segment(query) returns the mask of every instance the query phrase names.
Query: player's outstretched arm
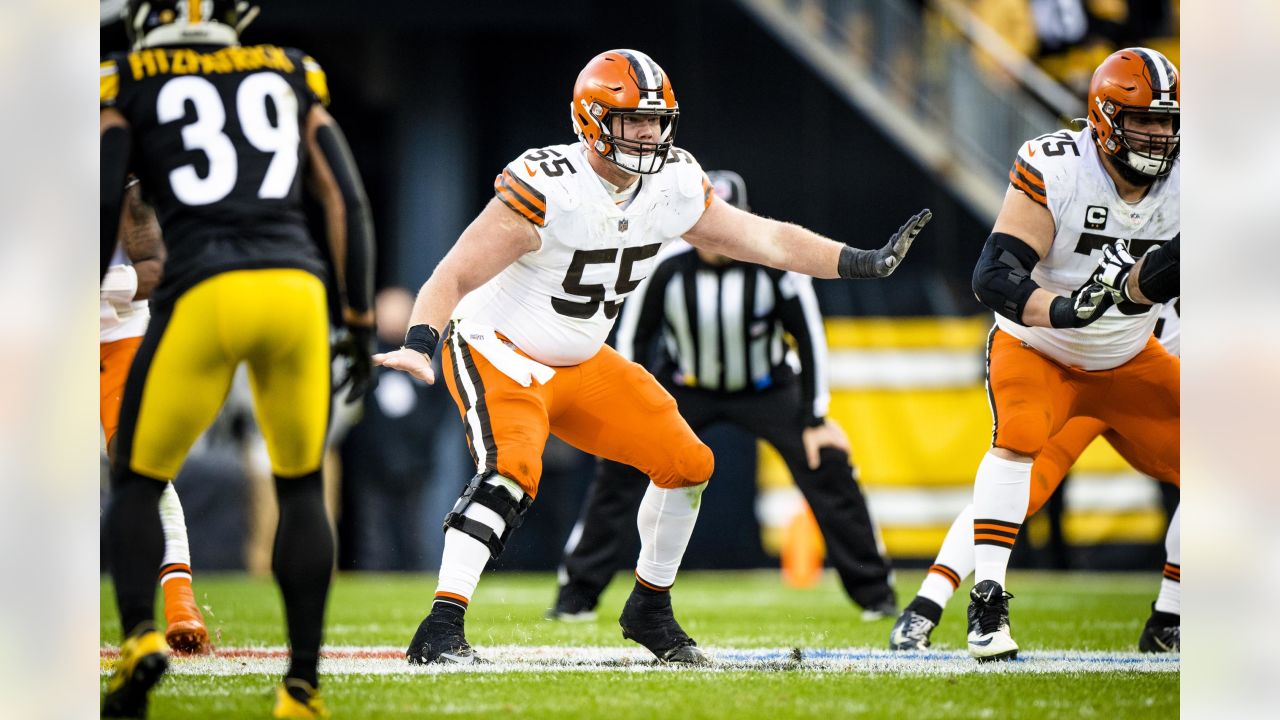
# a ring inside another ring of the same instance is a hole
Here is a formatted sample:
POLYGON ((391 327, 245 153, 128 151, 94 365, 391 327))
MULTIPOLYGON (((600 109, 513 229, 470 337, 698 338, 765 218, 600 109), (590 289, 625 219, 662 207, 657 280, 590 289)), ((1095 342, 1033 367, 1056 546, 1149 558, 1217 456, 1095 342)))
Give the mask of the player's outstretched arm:
POLYGON ((526 253, 539 249, 542 240, 531 223, 494 197, 465 230, 422 287, 415 302, 404 347, 396 351, 374 355, 372 360, 377 364, 406 372, 428 383, 435 383, 430 360, 435 356, 441 330, 462 298, 491 279, 526 253))
POLYGON ((100 280, 105 276, 117 242, 121 219, 121 212, 131 147, 131 136, 129 124, 122 114, 114 108, 107 107, 100 110, 100 280))
POLYGON ((797 225, 761 217, 734 207, 715 196, 702 216, 683 237, 697 247, 744 261, 797 272, 819 278, 835 278, 858 279, 886 277, 899 267, 915 239, 932 216, 928 208, 914 215, 891 236, 887 244, 875 251, 853 248, 797 225))

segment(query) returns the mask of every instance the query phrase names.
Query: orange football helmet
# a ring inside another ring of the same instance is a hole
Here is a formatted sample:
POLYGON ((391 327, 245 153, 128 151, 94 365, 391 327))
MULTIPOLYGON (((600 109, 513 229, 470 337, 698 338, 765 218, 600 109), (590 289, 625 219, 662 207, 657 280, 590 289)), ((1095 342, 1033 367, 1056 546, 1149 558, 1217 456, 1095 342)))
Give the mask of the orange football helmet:
POLYGON ((602 158, 633 174, 652 174, 662 170, 675 137, 679 111, 671 85, 664 71, 644 53, 635 50, 619 49, 604 52, 592 59, 583 69, 576 80, 571 108, 571 119, 574 131, 584 143, 602 158), (623 120, 628 115, 658 117, 659 131, 656 142, 626 138, 623 120), (620 120, 615 129, 613 120, 616 116, 620 120))
POLYGON ((1179 120, 1180 104, 1179 73, 1171 62, 1160 52, 1147 48, 1135 47, 1117 51, 1101 63, 1093 75, 1089 91, 1087 121, 1101 152, 1117 161, 1117 166, 1134 180, 1148 182, 1169 173, 1180 150, 1179 120), (1141 115, 1157 115, 1172 116, 1172 133, 1150 132, 1133 127, 1141 115))

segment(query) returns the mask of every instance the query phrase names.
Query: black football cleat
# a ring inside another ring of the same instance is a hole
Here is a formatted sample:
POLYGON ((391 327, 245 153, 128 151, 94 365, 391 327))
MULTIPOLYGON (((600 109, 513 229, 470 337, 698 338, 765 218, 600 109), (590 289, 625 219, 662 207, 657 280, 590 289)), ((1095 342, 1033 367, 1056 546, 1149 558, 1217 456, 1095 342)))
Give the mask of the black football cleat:
POLYGON ((484 662, 475 652, 466 640, 462 621, 428 615, 419 626, 406 652, 406 658, 410 664, 471 664, 484 662))
POLYGON ((568 623, 591 622, 596 620, 597 614, 595 609, 598 598, 592 599, 571 583, 559 587, 555 605, 544 614, 547 620, 560 621, 568 623))
POLYGON ((1152 614, 1146 623, 1139 639, 1139 648, 1142 653, 1180 653, 1180 616, 1175 614, 1156 611, 1153 603, 1152 614))
POLYGON ((645 597, 633 592, 627 600, 619 620, 624 638, 635 641, 650 650, 661 662, 697 665, 706 665, 711 663, 710 659, 696 647, 696 642, 686 634, 674 618, 669 593, 663 593, 658 596, 645 597))

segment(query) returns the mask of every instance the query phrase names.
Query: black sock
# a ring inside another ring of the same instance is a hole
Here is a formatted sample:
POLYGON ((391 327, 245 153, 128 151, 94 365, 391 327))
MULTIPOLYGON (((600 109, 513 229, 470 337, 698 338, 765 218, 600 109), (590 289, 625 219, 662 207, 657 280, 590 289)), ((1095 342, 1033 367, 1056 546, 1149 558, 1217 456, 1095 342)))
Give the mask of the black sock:
POLYGON ((1159 627, 1165 627, 1180 626, 1180 615, 1156 610, 1153 603, 1152 609, 1152 613, 1148 621, 1148 625, 1159 627))
POLYGON ((934 601, 922 596, 916 596, 907 607, 906 610, 910 610, 925 617, 935 624, 935 626, 939 624, 944 609, 934 601))
POLYGON ((466 610, 466 606, 452 599, 438 598, 433 602, 429 617, 433 620, 445 621, 452 624, 463 625, 466 610))
POLYGON ((156 575, 163 558, 164 540, 159 508, 160 497, 165 488, 165 482, 146 477, 126 469, 113 473, 111 503, 105 520, 109 558, 123 630, 126 636, 154 628, 156 575))
POLYGON ((670 588, 657 589, 643 582, 637 578, 632 593, 649 602, 666 603, 670 603, 670 588))
POLYGON ((273 554, 273 571, 282 592, 291 651, 291 661, 286 677, 304 680, 314 687, 318 686, 317 668, 326 601, 331 577, 334 554, 332 533, 324 507, 321 474, 317 471, 297 478, 275 477, 279 509, 279 519, 273 554))

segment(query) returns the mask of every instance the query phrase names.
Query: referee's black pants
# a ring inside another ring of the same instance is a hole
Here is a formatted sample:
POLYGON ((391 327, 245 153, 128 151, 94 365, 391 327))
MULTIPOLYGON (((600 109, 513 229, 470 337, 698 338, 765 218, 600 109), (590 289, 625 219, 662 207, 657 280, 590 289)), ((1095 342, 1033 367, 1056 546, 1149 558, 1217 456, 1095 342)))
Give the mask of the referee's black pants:
MULTIPOLYGON (((721 393, 662 383, 678 402, 680 413, 698 435, 716 422, 729 422, 770 443, 784 459, 796 483, 814 513, 825 540, 828 555, 850 597, 865 609, 896 600, 890 581, 891 563, 880 551, 864 497, 854 475, 848 453, 832 448, 822 448, 819 468, 809 469, 802 441, 803 426, 799 383, 792 381, 759 392, 721 393)), ((619 556, 633 543, 627 542, 636 532, 635 516, 650 479, 637 469, 611 461, 600 461, 579 519, 580 531, 562 563, 570 591, 593 608, 618 567, 625 567, 629 560, 619 556)))

